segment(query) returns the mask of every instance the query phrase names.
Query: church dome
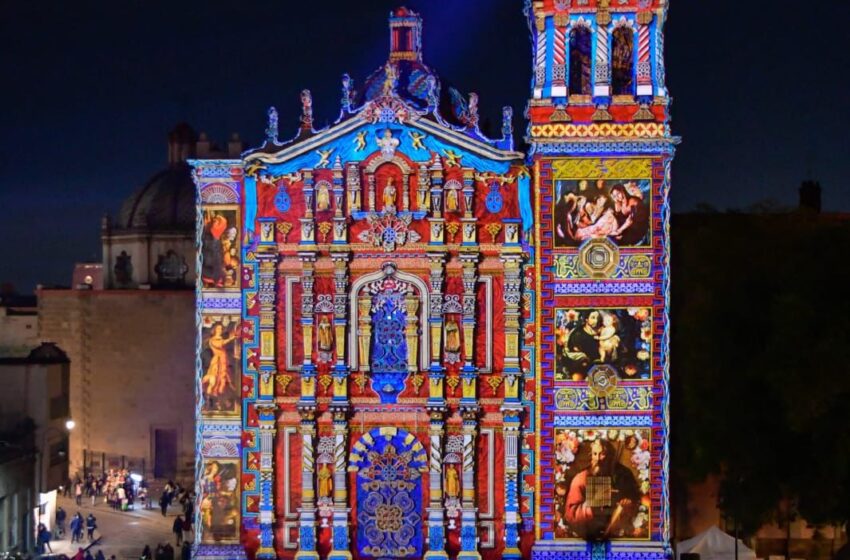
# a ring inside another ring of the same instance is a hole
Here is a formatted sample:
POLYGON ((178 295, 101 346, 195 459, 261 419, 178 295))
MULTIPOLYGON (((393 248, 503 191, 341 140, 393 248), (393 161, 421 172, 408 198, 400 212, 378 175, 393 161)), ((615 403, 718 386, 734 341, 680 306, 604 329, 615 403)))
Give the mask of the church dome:
POLYGON ((144 186, 124 201, 114 227, 120 230, 172 231, 190 231, 194 229, 196 220, 195 207, 195 189, 190 166, 183 161, 172 165, 168 168, 155 174, 144 186))

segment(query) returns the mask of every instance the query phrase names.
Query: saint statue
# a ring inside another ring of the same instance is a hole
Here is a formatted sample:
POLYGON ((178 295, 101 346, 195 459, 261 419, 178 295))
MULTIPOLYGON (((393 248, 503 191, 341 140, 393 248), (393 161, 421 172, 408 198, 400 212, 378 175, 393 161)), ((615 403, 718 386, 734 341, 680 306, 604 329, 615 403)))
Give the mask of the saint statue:
POLYGON ((383 194, 382 198, 383 202, 383 209, 385 212, 390 211, 395 211, 396 207, 396 199, 397 191, 395 185, 394 187, 392 176, 388 180, 386 185, 383 190, 383 194))
POLYGON ((327 463, 323 463, 317 475, 318 483, 318 498, 330 498, 332 490, 332 474, 327 463))
POLYGON ((449 319, 446 324, 445 330, 446 336, 445 348, 447 352, 454 353, 460 352, 461 343, 460 338, 458 322, 454 319, 449 319))
POLYGON ((331 324, 327 316, 323 316, 319 321, 318 330, 318 346, 321 351, 330 352, 333 347, 333 333, 331 324))
POLYGON ((446 212, 459 212, 459 198, 458 189, 454 187, 449 187, 446 192, 446 212))
POLYGON ((456 498, 459 496, 460 490, 459 476, 455 467, 451 465, 446 465, 446 496, 450 498, 456 498))
POLYGON ((378 138, 376 142, 381 150, 381 152, 385 159, 392 159, 400 143, 400 140, 394 137, 390 129, 386 128, 384 131, 383 136, 378 138))
POLYGON ((327 211, 330 207, 330 195, 327 182, 323 181, 319 183, 317 192, 316 201, 317 211, 327 211))

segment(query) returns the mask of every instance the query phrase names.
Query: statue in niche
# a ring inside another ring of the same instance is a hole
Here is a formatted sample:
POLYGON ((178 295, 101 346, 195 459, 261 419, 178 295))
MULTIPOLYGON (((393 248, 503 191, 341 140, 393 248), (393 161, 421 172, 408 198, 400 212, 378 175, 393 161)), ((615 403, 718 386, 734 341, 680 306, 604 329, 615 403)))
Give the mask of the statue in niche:
POLYGON ((334 340, 332 326, 327 316, 323 316, 320 320, 318 326, 318 345, 320 351, 329 352, 332 350, 334 340))
POLYGON ((454 185, 448 186, 445 194, 446 198, 446 212, 459 212, 459 195, 458 190, 454 185))
POLYGON ((326 211, 330 209, 330 194, 327 181, 322 181, 317 185, 316 205, 317 211, 326 211))
POLYGON ((382 201, 383 199, 383 210, 386 212, 395 212, 397 191, 392 176, 387 181, 387 183, 383 190, 382 201))
POLYGON ((459 353, 461 345, 459 327, 458 322, 454 319, 449 319, 446 324, 445 333, 446 338, 445 347, 446 351, 453 354, 459 353))
POLYGON ((116 258, 116 261, 113 270, 116 284, 120 287, 126 287, 131 285, 133 281, 133 271, 132 258, 126 251, 122 251, 116 258))
POLYGON ((324 463, 317 474, 318 484, 318 498, 329 498, 331 497, 333 481, 332 473, 327 463, 324 463))
POLYGON ((458 472, 453 465, 446 465, 446 496, 449 498, 458 498, 460 493, 460 484, 458 472))

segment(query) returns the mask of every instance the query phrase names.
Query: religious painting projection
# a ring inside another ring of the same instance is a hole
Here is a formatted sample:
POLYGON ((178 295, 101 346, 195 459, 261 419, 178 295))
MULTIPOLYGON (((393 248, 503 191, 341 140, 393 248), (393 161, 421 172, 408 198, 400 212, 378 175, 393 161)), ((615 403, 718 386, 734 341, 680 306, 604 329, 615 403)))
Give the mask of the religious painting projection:
POLYGON ((202 280, 204 288, 238 288, 239 268, 240 228, 237 217, 238 209, 211 209, 207 208, 203 212, 202 253, 202 280))
POLYGON ((651 431, 647 429, 556 429, 555 434, 555 493, 554 532, 556 538, 578 538, 595 540, 649 538, 650 512, 650 441, 651 431))
POLYGON ((203 406, 204 413, 237 414, 239 403, 238 382, 235 365, 239 363, 240 358, 239 329, 239 316, 221 315, 204 315, 202 326, 202 341, 201 356, 203 376, 201 382, 204 399, 203 406))
POLYGON ((584 381, 595 367, 604 365, 615 370, 618 378, 626 380, 651 379, 652 311, 648 308, 579 308, 575 309, 556 309, 555 315, 556 369, 554 378, 558 381, 584 381))
POLYGON ((554 247, 577 247, 589 239, 609 238, 621 247, 636 246, 649 246, 649 239, 651 180, 600 180, 555 180, 556 203, 554 209, 554 247))
POLYGON ((238 479, 239 467, 238 460, 217 459, 207 461, 204 466, 201 484, 202 491, 200 504, 201 538, 203 543, 228 543, 239 542, 239 492, 238 479))

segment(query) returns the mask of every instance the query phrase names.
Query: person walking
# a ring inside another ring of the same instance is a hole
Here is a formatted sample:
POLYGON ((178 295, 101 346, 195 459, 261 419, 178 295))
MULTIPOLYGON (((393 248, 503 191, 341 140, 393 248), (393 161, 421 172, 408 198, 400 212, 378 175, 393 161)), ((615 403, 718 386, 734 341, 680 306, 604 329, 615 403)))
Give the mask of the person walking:
POLYGON ((152 553, 149 545, 145 545, 145 546, 139 560, 153 560, 152 555, 152 553))
POLYGON ((57 509, 55 516, 56 524, 56 532, 57 538, 63 538, 65 531, 65 525, 67 514, 65 510, 60 506, 57 509))
POLYGON ((83 547, 79 547, 77 553, 70 559, 73 560, 85 560, 85 555, 83 547))
POLYGON ((78 480, 75 485, 75 501, 77 506, 80 507, 81 505, 83 493, 82 482, 78 480))
POLYGON ((81 542, 83 520, 81 515, 78 511, 72 519, 70 523, 71 537, 71 543, 77 543, 81 542))
POLYGON ((184 541, 181 550, 181 556, 180 560, 191 560, 191 545, 188 541, 184 541))
POLYGON ((96 519, 91 512, 88 516, 86 522, 87 536, 90 543, 94 540, 94 532, 97 527, 96 519))
POLYGON ((175 535, 176 541, 176 546, 179 547, 182 545, 183 539, 183 519, 181 515, 177 515, 173 523, 172 531, 175 535))
POLYGON ((95 555, 95 560, 106 560, 105 556, 101 549, 99 549, 95 555))
POLYGON ((167 514, 168 505, 167 492, 164 491, 160 498, 159 503, 161 510, 162 515, 164 518, 167 514))
POLYGON ((37 549, 41 555, 47 551, 48 551, 52 554, 52 549, 50 545, 51 535, 50 531, 46 527, 43 523, 39 523, 37 530, 37 549))

